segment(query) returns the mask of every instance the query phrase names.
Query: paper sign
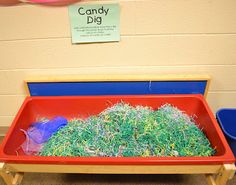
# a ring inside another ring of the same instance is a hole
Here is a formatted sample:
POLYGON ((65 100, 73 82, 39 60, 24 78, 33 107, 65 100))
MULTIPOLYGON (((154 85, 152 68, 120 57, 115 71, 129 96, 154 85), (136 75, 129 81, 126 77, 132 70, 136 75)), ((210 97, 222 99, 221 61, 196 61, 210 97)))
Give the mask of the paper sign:
POLYGON ((112 42, 120 40, 120 27, 119 23, 120 11, 119 4, 82 4, 80 5, 75 5, 69 6, 69 14, 71 27, 72 37, 72 43, 81 43, 102 42, 112 42))

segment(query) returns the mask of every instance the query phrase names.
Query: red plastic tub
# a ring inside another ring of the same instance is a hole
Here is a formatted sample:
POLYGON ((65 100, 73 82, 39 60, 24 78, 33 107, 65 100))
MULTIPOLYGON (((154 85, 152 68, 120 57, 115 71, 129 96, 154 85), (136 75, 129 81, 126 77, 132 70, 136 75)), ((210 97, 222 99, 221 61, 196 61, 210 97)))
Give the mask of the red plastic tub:
POLYGON ((114 164, 145 165, 172 165, 195 164, 213 164, 234 163, 235 161, 234 156, 229 147, 223 134, 207 104, 203 97, 199 95, 139 95, 137 96, 72 96, 68 97, 64 96, 56 97, 27 97, 24 102, 14 120, 0 148, 0 161, 11 163, 64 164, 97 164, 110 165, 114 164), (169 103, 184 111, 190 115, 196 115, 196 121, 203 130, 214 148, 215 146, 217 151, 215 156, 207 157, 53 157, 31 156, 24 155, 23 151, 19 151, 18 156, 16 151, 26 138, 20 130, 21 128, 27 130, 30 124, 36 121, 38 117, 46 117, 51 118, 55 116, 63 116, 67 118, 83 117, 83 118, 100 113, 103 110, 110 105, 121 101, 121 100, 132 105, 137 105, 150 106, 156 109, 160 106, 166 103, 169 103))

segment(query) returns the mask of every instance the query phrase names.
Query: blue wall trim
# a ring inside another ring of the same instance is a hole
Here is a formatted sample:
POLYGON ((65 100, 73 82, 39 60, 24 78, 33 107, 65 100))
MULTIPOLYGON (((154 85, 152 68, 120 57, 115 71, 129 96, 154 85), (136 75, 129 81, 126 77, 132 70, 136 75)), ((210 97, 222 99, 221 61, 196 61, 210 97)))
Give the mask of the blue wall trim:
POLYGON ((153 82, 145 81, 125 81, 115 82, 117 81, 109 82, 102 82, 97 82, 27 82, 31 96, 62 96, 91 95, 130 95, 153 94, 200 94, 204 95, 205 89, 208 81, 151 81, 153 82))

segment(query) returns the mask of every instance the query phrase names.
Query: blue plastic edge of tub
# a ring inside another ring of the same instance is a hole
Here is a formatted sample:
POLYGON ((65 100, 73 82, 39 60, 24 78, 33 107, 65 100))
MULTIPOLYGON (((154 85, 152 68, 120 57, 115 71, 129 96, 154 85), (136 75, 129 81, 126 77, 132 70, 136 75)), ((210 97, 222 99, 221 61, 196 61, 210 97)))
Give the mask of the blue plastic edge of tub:
POLYGON ((84 82, 29 82, 27 83, 29 91, 31 96, 77 96, 82 95, 86 96, 101 95, 134 95, 157 94, 200 94, 204 95, 208 81, 204 80, 202 81, 143 81, 114 81, 84 82))
POLYGON ((230 138, 234 140, 236 140, 236 137, 234 136, 233 136, 227 132, 222 123, 222 120, 220 119, 220 115, 219 117, 220 112, 227 110, 236 110, 235 108, 221 108, 223 109, 219 109, 216 113, 216 118, 222 129, 225 134, 230 138))

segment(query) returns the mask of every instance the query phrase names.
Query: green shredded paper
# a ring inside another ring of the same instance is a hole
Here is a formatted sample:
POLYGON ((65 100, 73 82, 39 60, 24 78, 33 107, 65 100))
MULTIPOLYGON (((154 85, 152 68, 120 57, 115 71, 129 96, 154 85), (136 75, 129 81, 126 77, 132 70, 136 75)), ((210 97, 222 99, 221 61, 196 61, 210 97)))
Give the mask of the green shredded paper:
POLYGON ((215 154, 215 150, 211 146, 209 141, 202 131, 197 125, 192 117, 189 116, 177 108, 169 104, 164 105, 155 110, 150 107, 144 106, 138 106, 134 107, 128 104, 121 102, 109 107, 99 114, 95 116, 91 116, 86 119, 78 119, 70 120, 67 125, 52 135, 48 142, 44 144, 42 151, 38 154, 41 156, 87 156, 120 157, 120 156, 127 157, 135 156, 139 157, 160 156, 211 156, 215 154))

